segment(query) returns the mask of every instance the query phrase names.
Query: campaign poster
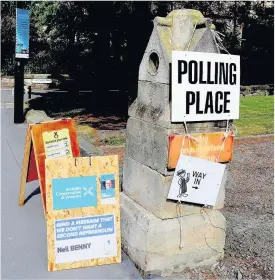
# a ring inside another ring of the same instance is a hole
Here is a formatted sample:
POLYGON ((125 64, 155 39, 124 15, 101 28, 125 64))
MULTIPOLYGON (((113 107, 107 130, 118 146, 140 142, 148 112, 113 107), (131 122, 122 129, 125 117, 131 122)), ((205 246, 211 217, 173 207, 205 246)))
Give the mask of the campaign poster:
POLYGON ((53 178, 52 181, 53 210, 71 209, 86 207, 97 207, 97 191, 96 176, 78 176, 80 177, 58 178, 53 178))
POLYGON ((66 128, 54 131, 49 131, 43 132, 43 139, 45 151, 46 158, 55 158, 67 156, 72 156, 72 153, 70 140, 69 129, 67 128, 66 128))
POLYGON ((115 175, 113 174, 104 174, 100 176, 101 188, 101 203, 104 204, 114 204, 116 203, 115 196, 115 175))

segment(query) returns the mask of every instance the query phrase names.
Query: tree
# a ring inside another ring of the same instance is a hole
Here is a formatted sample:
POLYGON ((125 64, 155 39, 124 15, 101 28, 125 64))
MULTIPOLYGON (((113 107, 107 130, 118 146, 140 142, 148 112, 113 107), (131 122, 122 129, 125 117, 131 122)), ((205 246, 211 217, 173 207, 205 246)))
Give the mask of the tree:
POLYGON ((205 17, 211 18, 218 31, 224 34, 224 45, 231 54, 240 54, 242 59, 242 69, 250 69, 255 66, 265 70, 260 74, 247 75, 248 71, 243 70, 242 83, 264 83, 273 81, 273 57, 274 3, 265 1, 156 1, 149 2, 121 1, 104 2, 80 1, 1 1, 2 71, 12 73, 15 44, 15 14, 16 4, 29 9, 31 14, 30 37, 30 59, 28 63, 28 69, 33 72, 40 73, 46 72, 55 74, 66 73, 79 84, 83 85, 85 81, 102 92, 106 91, 112 87, 127 89, 129 95, 135 96, 137 81, 139 65, 153 28, 152 20, 156 16, 166 16, 171 10, 181 8, 196 9, 201 11, 205 17))
POLYGON ((15 54, 15 31, 16 19, 15 21, 16 13, 15 15, 16 7, 16 3, 13 1, 2 1, 1 4, 1 56, 2 66, 1 73, 8 75, 14 74, 13 73, 14 65, 13 67, 14 62, 13 58, 15 54))
POLYGON ((32 12, 35 22, 35 26, 38 36, 38 41, 43 44, 47 44, 49 47, 49 52, 52 58, 55 63, 52 70, 59 72, 68 72, 73 79, 76 78, 76 74, 78 67, 77 63, 78 59, 79 49, 81 46, 80 38, 81 34, 81 24, 84 19, 85 21, 85 7, 79 2, 72 2, 68 1, 64 2, 54 1, 48 2, 37 2, 32 5, 32 12))
POLYGON ((243 40, 241 53, 242 65, 242 82, 246 84, 262 84, 267 83, 274 84, 274 3, 265 1, 260 2, 256 1, 255 2, 245 3, 240 11, 240 21, 243 25, 243 40))

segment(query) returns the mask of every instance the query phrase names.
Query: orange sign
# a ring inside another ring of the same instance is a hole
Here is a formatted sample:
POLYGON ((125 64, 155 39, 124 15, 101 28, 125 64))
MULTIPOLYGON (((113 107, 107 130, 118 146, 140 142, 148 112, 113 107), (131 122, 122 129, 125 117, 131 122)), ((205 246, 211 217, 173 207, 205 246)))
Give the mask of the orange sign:
POLYGON ((189 138, 183 135, 174 135, 169 136, 169 155, 168 168, 172 169, 176 168, 177 162, 180 155, 181 149, 183 154, 212 161, 225 162, 231 161, 232 157, 234 136, 230 133, 228 137, 224 138, 224 132, 218 132, 216 133, 205 133, 191 134, 192 137, 189 138))
POLYGON ((34 124, 30 124, 27 131, 25 146, 24 157, 21 178, 20 192, 19 205, 23 207, 25 199, 25 189, 26 182, 28 182, 39 179, 42 201, 44 211, 45 215, 47 211, 46 206, 45 174, 45 158, 72 157, 79 157, 80 153, 74 121, 69 118, 67 119, 56 120, 34 124))

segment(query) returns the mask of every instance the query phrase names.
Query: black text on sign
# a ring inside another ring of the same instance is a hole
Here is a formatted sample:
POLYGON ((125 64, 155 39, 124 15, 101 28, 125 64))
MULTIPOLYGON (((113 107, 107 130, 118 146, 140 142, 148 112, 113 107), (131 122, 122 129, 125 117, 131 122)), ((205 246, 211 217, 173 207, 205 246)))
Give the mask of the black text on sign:
POLYGON ((232 119, 239 119, 240 79, 240 56, 219 54, 194 52, 173 51, 172 56, 172 122, 193 121, 221 120, 232 119))

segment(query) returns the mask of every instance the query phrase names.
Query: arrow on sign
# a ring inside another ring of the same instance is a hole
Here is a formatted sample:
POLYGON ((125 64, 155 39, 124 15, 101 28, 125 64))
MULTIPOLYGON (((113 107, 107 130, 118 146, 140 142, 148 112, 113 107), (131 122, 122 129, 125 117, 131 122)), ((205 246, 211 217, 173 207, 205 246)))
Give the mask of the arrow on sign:
POLYGON ((198 189, 198 187, 194 187, 194 186, 191 188, 198 189))

